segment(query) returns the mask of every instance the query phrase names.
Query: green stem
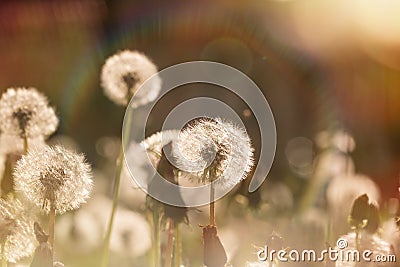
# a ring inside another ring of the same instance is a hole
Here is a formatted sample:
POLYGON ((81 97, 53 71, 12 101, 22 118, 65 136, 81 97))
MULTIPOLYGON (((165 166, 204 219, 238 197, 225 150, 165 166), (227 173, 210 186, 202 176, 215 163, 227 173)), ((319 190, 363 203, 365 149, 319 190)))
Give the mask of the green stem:
POLYGON ((7 267, 7 263, 5 255, 5 246, 7 241, 4 241, 2 245, 1 246, 1 259, 2 259, 1 261, 2 265, 0 266, 4 267, 7 267))
POLYGON ((127 112, 127 123, 124 128, 121 151, 117 161, 117 166, 116 173, 114 178, 113 193, 113 200, 111 213, 105 238, 101 263, 101 267, 105 267, 108 265, 109 257, 109 250, 111 235, 113 227, 116 212, 118 204, 118 199, 120 183, 122 171, 125 162, 123 148, 127 143, 128 140, 129 142, 131 123, 131 112, 127 112))
POLYGON ((102 267, 106 267, 108 265, 109 257, 109 250, 111 235, 113 227, 115 216, 118 204, 118 199, 120 183, 122 170, 124 162, 124 159, 123 150, 121 147, 121 151, 117 162, 117 167, 113 188, 113 198, 112 209, 106 233, 104 245, 103 250, 103 254, 101 265, 102 267))
POLYGON ((165 267, 171 267, 172 258, 173 254, 174 232, 174 223, 173 219, 170 219, 169 221, 169 225, 168 238, 166 251, 165 256, 165 267))
POLYGON ((53 204, 51 204, 51 206, 49 216, 49 241, 51 249, 51 256, 53 263, 54 261, 54 250, 55 232, 55 208, 53 204))
POLYGON ((174 267, 180 267, 181 265, 182 256, 181 238, 181 234, 179 224, 177 224, 175 228, 175 236, 176 234, 174 245, 175 245, 174 250, 175 257, 174 260, 174 267))

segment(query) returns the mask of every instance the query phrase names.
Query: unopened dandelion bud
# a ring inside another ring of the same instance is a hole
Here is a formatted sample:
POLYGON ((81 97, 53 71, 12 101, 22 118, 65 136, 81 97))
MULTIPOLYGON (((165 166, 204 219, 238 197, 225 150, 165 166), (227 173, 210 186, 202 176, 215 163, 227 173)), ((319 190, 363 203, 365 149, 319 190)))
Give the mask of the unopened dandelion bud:
POLYGON ((223 246, 217 234, 217 230, 216 226, 210 226, 210 225, 203 228, 203 245, 204 249, 203 252, 203 256, 204 264, 208 267, 224 267, 227 262, 227 255, 223 246))

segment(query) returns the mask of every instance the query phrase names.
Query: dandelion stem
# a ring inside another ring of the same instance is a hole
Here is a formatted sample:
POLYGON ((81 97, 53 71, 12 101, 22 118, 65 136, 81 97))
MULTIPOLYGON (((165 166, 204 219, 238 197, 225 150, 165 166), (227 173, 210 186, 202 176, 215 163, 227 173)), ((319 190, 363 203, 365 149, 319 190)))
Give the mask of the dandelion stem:
MULTIPOLYGON (((121 178, 122 170, 125 162, 123 148, 121 146, 120 154, 117 161, 117 167, 115 176, 114 180, 113 193, 113 198, 112 209, 106 234, 105 239, 103 250, 103 255, 101 263, 101 267, 106 267, 108 263, 109 259, 109 249, 112 230, 116 212, 118 204, 118 200, 119 190, 121 178)), ((123 138, 124 137, 126 138, 122 140, 122 145, 124 146, 129 139, 132 118, 130 112, 128 112, 126 122, 127 120, 127 124, 124 128, 123 138)))
POLYGON ((211 182, 210 187, 210 226, 215 226, 215 203, 214 199, 215 193, 215 189, 213 183, 214 182, 211 182))
POLYGON ((182 258, 181 256, 182 252, 181 241, 181 234, 179 225, 178 223, 175 227, 175 236, 176 234, 174 245, 174 252, 175 256, 174 261, 174 267, 180 267, 182 258))
POLYGON ((27 154, 28 150, 28 140, 26 136, 27 135, 24 135, 23 140, 24 150, 24 154, 27 154))
POLYGON ((153 247, 152 245, 153 253, 153 261, 154 267, 159 267, 160 261, 160 220, 158 203, 156 202, 155 201, 155 206, 153 210, 153 247))
POLYGON ((52 203, 50 208, 49 219, 49 241, 51 249, 51 253, 52 261, 54 261, 54 248, 55 234, 54 230, 55 228, 55 207, 53 203, 52 203))
POLYGON ((360 229, 358 226, 355 231, 356 233, 356 239, 355 237, 356 241, 355 239, 356 243, 356 250, 359 251, 360 243, 360 229))
POLYGON ((169 222, 169 228, 167 245, 165 257, 165 267, 171 267, 171 263, 172 259, 174 238, 174 229, 175 227, 173 219, 170 219, 169 222))
POLYGON ((108 263, 109 257, 109 249, 112 230, 115 217, 115 215, 118 203, 118 199, 120 183, 123 164, 124 164, 124 159, 123 150, 121 147, 121 151, 117 162, 117 168, 115 177, 114 181, 113 192, 113 198, 112 209, 110 217, 106 234, 105 239, 103 250, 103 255, 101 265, 102 267, 106 267, 108 263))
POLYGON ((7 267, 7 263, 5 255, 5 246, 7 241, 6 240, 2 243, 1 248, 1 259, 2 259, 1 261, 2 265, 0 266, 4 267, 7 267))

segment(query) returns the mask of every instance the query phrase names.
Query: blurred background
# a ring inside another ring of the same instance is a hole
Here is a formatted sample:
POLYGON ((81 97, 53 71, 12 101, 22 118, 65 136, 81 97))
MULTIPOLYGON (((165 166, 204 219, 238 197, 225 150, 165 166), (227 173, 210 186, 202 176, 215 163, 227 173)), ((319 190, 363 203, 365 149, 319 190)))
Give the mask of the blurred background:
MULTIPOLYGON (((226 233, 225 242, 235 244, 240 240, 248 246, 239 256, 231 256, 234 266, 243 266, 244 262, 255 256, 251 252, 253 243, 259 245, 275 230, 284 234, 294 231, 290 223, 302 204, 312 208, 318 207, 323 214, 325 205, 317 202, 329 183, 325 180, 316 186, 315 200, 303 200, 309 191, 324 152, 334 150, 334 155, 345 156, 345 165, 352 164, 353 171, 370 177, 381 193, 379 201, 385 208, 398 197, 400 163, 400 2, 387 0, 377 1, 266 1, 151 1, 5 1, 0 3, 0 91, 17 86, 33 86, 47 94, 61 121, 60 127, 53 139, 62 139, 86 154, 96 171, 94 200, 97 194, 110 196, 115 161, 125 108, 116 106, 103 95, 99 80, 101 68, 106 58, 122 49, 136 49, 145 53, 161 69, 182 62, 194 60, 210 60, 224 63, 243 71, 258 85, 268 100, 276 120, 278 141, 275 161, 267 180, 258 196, 253 198, 246 195, 247 200, 234 196, 228 210, 233 216, 226 233), (247 216, 257 219, 265 231, 245 240, 236 234, 247 224, 241 218, 247 216), (255 213, 245 206, 245 201, 255 201, 261 211, 255 213), (279 227, 277 212, 288 221, 284 229, 279 227), (348 144, 345 148, 336 142, 348 144), (263 211, 263 204, 270 205, 263 211)), ((231 104, 242 117, 257 149, 258 135, 257 124, 243 103, 225 91, 207 88, 208 93, 231 104)), ((167 97, 161 109, 169 110, 182 99, 203 94, 204 85, 196 85, 167 97)), ((186 245, 201 244, 201 236, 196 224, 192 223, 188 230, 186 245)), ((197 258, 191 266, 201 266, 200 245, 198 251, 190 249, 186 251, 187 258, 197 258)), ((153 117, 150 133, 157 131, 164 115, 153 117)), ((342 163, 333 155, 323 163, 331 167, 342 163)), ((140 212, 140 208, 126 200, 122 205, 140 212)), ((319 213, 307 215, 311 221, 321 218, 319 213)), ((86 267, 92 264, 85 253, 79 260, 87 259, 86 267)), ((69 260, 69 266, 80 266, 77 261, 69 260)), ((69 258, 60 252, 60 256, 67 263, 69 258)), ((228 226, 228 221, 219 224, 228 226)))

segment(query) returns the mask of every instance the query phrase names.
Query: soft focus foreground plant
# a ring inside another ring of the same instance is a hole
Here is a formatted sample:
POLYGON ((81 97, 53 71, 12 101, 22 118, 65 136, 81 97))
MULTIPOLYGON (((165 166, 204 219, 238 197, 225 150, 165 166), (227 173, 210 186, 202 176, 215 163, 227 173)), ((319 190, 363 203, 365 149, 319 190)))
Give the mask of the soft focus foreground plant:
MULTIPOLYGON (((152 193, 162 193, 155 180, 151 179, 148 185, 148 190, 150 194, 147 198, 147 206, 153 215, 152 219, 154 228, 153 237, 154 243, 153 247, 154 265, 157 266, 160 261, 160 244, 159 231, 160 225, 166 225, 168 229, 167 247, 166 248, 164 260, 164 266, 170 267, 173 258, 175 258, 175 266, 180 265, 181 257, 180 239, 179 232, 179 224, 183 222, 188 223, 187 211, 187 207, 177 207, 160 202, 152 197, 152 193)), ((175 144, 179 135, 179 130, 165 130, 167 131, 158 132, 147 138, 140 145, 145 149, 149 156, 153 165, 161 176, 169 182, 178 185, 178 171, 175 166, 173 166, 170 161, 173 157, 172 152, 172 148, 175 144)))
POLYGON ((356 199, 353 204, 349 218, 349 223, 351 227, 356 233, 356 247, 358 250, 360 243, 360 236, 363 230, 371 234, 374 234, 380 226, 380 221, 378 207, 373 203, 369 203, 369 198, 367 194, 363 194, 356 199))
POLYGON ((4 199, 0 197, 0 239, 1 253, 2 267, 6 266, 8 262, 15 263, 19 260, 24 257, 30 256, 33 252, 35 248, 35 242, 33 228, 33 221, 31 216, 24 208, 23 204, 17 199, 10 195, 10 196, 4 199))

